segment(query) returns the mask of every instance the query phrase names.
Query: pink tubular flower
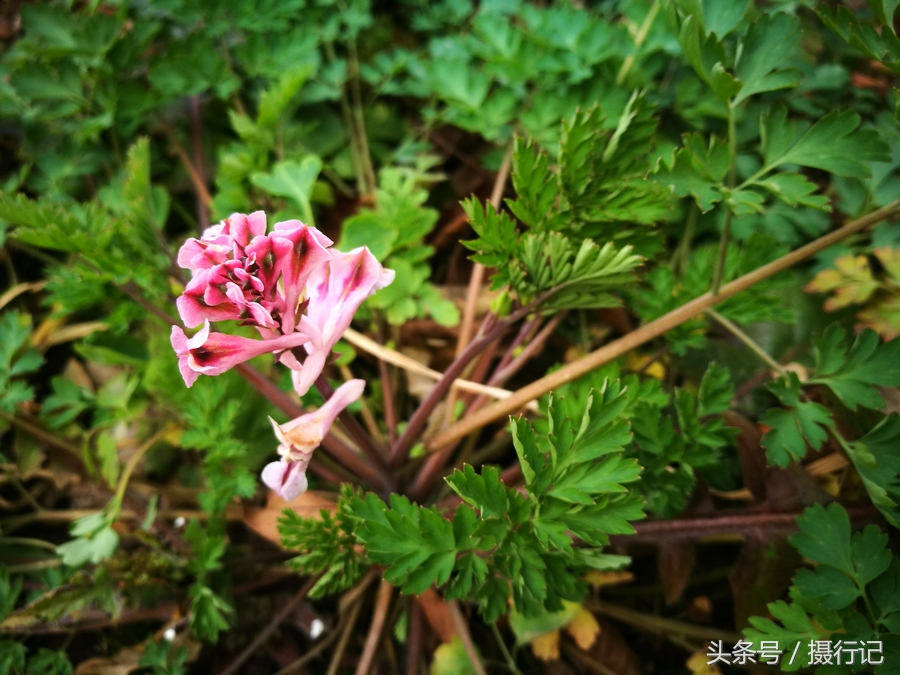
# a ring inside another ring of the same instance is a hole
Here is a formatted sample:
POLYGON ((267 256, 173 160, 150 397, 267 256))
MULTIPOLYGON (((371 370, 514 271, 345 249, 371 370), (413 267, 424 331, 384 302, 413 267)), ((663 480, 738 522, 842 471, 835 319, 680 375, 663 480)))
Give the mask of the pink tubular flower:
MULTIPOLYGON (((214 376, 259 355, 270 353, 292 370, 293 385, 299 395, 305 394, 323 371, 328 357, 364 300, 393 281, 395 272, 384 269, 365 246, 346 253, 330 250, 333 242, 321 232, 296 220, 274 224, 273 232, 266 233, 266 215, 260 211, 248 215, 236 214, 206 230, 200 238, 189 239, 179 251, 177 262, 193 274, 176 304, 186 327, 203 327, 190 339, 179 326, 172 327, 171 344, 177 355, 181 375, 189 388, 201 374, 214 376), (228 320, 256 327, 262 339, 258 340, 210 332, 210 322, 228 320), (296 348, 305 347, 306 356, 296 348)), ((282 426, 273 422, 282 460, 268 464, 262 472, 262 481, 287 501, 307 490, 306 467, 337 415, 363 393, 364 381, 352 380, 341 386, 319 410, 299 417, 282 426)))
POLYGON ((307 489, 307 481, 305 473, 313 452, 320 444, 337 416, 350 404, 359 398, 364 390, 365 384, 363 380, 356 379, 346 382, 337 389, 329 400, 314 412, 305 414, 283 425, 279 425, 272 419, 272 424, 279 443, 278 451, 283 460, 267 464, 262 473, 263 482, 285 500, 290 501, 307 489))
POLYGON ((289 353, 281 360, 292 369, 294 386, 299 396, 305 394, 321 373, 334 346, 349 326, 356 311, 362 302, 376 291, 390 284, 394 278, 394 271, 382 267, 366 247, 361 247, 347 253, 334 252, 328 264, 317 267, 306 284, 306 298, 308 302, 306 313, 301 319, 299 329, 311 337, 306 345, 307 357, 301 366, 289 353))
POLYGON ((261 474, 262 482, 286 501, 290 501, 306 491, 308 486, 306 471, 310 458, 305 458, 298 461, 278 461, 267 464, 261 474))
POLYGON ((272 235, 278 258, 282 281, 285 307, 282 322, 282 329, 284 333, 292 332, 296 325, 296 315, 300 297, 309 278, 316 270, 321 268, 333 255, 325 248, 332 245, 332 241, 315 229, 296 221, 275 224, 275 230, 272 235))
POLYGON ((300 332, 267 340, 256 340, 219 333, 210 333, 209 320, 206 320, 201 330, 191 338, 187 338, 183 330, 177 326, 173 326, 170 341, 178 357, 180 371, 187 386, 191 387, 201 373, 210 376, 220 375, 235 366, 262 354, 294 348, 308 342, 308 337, 300 332))
POLYGON ((254 236, 266 234, 266 217, 264 212, 258 211, 248 215, 234 214, 221 223, 206 229, 200 239, 189 239, 180 249, 177 260, 179 265, 194 272, 201 269, 207 269, 224 262, 231 256, 243 255, 243 250, 250 242, 254 236))

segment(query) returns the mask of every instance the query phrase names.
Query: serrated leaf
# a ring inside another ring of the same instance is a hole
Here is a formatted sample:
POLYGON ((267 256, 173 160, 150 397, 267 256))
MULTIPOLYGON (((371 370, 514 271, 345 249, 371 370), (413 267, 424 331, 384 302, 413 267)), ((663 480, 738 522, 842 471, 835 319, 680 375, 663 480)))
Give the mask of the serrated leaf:
POLYGON ((825 303, 824 308, 828 311, 832 311, 854 304, 865 303, 879 287, 879 283, 873 277, 867 256, 846 255, 834 259, 834 267, 820 271, 806 287, 807 292, 835 292, 825 303))
POLYGON ((765 14, 751 26, 741 42, 740 55, 735 66, 735 75, 743 85, 733 102, 735 106, 750 96, 762 92, 794 87, 801 81, 802 77, 798 71, 791 68, 784 70, 781 66, 796 47, 799 37, 799 21, 794 17, 784 13, 768 15, 765 14))
POLYGON ((771 383, 768 387, 788 409, 771 409, 765 412, 759 421, 771 429, 762 437, 762 445, 766 450, 770 462, 778 466, 786 467, 791 460, 799 461, 806 455, 807 445, 817 451, 828 438, 828 430, 834 427, 830 411, 817 403, 801 401, 801 386, 796 373, 789 372, 786 376, 771 383))
POLYGON ((872 409, 878 409, 884 407, 884 400, 878 390, 878 386, 893 387, 900 386, 900 342, 894 340, 881 345, 877 334, 869 329, 862 330, 848 350, 846 334, 835 324, 831 324, 819 339, 813 339, 816 361, 816 376, 809 379, 809 384, 821 384, 829 387, 845 406, 854 411, 859 406, 872 409))
POLYGON ((279 78, 262 93, 260 97, 257 122, 260 127, 266 129, 274 129, 279 121, 286 112, 291 101, 298 93, 312 73, 312 67, 307 64, 301 64, 280 74, 279 78))
POLYGON ((809 650, 804 648, 814 641, 828 638, 831 633, 816 627, 802 607, 795 603, 788 604, 781 600, 768 605, 769 613, 784 625, 779 625, 770 619, 761 617, 750 617, 749 621, 752 627, 744 629, 744 634, 751 643, 754 650, 762 649, 761 641, 777 642, 780 650, 787 654, 797 653, 797 657, 792 663, 787 659, 783 659, 780 666, 783 671, 792 672, 810 664, 809 650))
POLYGON ((893 21, 898 5, 900 5, 900 0, 866 0, 868 5, 875 13, 882 25, 895 32, 893 21))
POLYGON ((812 195, 819 188, 800 174, 788 173, 778 173, 770 176, 758 183, 762 187, 786 203, 791 206, 806 206, 827 211, 831 210, 828 197, 821 195, 812 195))
POLYGON ((879 422, 875 427, 859 440, 846 445, 847 452, 866 488, 872 501, 892 525, 900 528, 900 417, 892 413, 879 422))
POLYGON ((851 578, 832 567, 821 566, 815 570, 800 569, 795 576, 793 582, 804 595, 817 600, 830 609, 838 610, 848 606, 860 596, 860 591, 851 578))
POLYGON ((858 129, 860 118, 854 111, 832 111, 820 119, 810 128, 804 130, 796 123, 787 119, 787 109, 782 105, 776 105, 760 118, 760 129, 765 168, 769 171, 785 164, 795 164, 824 170, 838 175, 867 177, 871 173, 865 161, 888 161, 890 157, 888 148, 874 129, 858 129))
POLYGON ((481 474, 476 474, 473 467, 467 464, 446 479, 451 488, 467 503, 479 509, 483 518, 502 518, 506 513, 508 506, 507 489, 500 479, 499 472, 495 467, 487 466, 483 468, 481 474))
POLYGON ((723 198, 717 187, 717 183, 722 179, 715 179, 713 172, 718 173, 718 162, 723 148, 727 156, 727 147, 716 143, 713 136, 709 150, 700 155, 695 152, 696 146, 688 147, 673 151, 671 160, 667 161, 661 158, 657 164, 654 179, 671 190, 677 196, 693 196, 701 211, 705 213, 723 198), (712 166, 709 162, 715 162, 712 166))
POLYGON ((729 371, 713 361, 708 367, 701 380, 698 395, 698 405, 697 413, 700 418, 723 412, 729 409, 734 395, 734 388, 729 371))

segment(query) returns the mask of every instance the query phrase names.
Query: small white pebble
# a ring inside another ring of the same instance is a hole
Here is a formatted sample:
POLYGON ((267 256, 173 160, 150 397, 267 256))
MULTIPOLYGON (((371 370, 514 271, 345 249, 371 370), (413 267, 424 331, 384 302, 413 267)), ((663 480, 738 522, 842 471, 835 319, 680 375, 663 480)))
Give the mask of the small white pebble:
POLYGON ((175 518, 174 523, 174 527, 179 528, 184 527, 186 521, 184 517, 178 516, 180 517, 175 518))
POLYGON ((176 631, 174 627, 171 627, 164 631, 164 639, 169 642, 173 642, 176 636, 176 631))
POLYGON ((323 621, 317 618, 311 622, 309 630, 310 637, 313 639, 317 639, 323 632, 325 628, 323 621))

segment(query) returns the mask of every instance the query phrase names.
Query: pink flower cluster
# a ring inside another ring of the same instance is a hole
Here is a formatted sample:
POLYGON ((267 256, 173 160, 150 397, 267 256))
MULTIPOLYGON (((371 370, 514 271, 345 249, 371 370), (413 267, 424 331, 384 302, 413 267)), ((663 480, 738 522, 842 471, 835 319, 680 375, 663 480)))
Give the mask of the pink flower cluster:
MULTIPOLYGON (((247 215, 237 214, 206 230, 200 239, 190 238, 179 251, 177 263, 193 273, 176 305, 186 327, 203 327, 190 339, 179 326, 173 326, 171 339, 185 383, 191 387, 200 374, 218 375, 256 356, 271 352, 292 371, 293 386, 299 395, 305 394, 321 373, 332 350, 363 300, 393 281, 394 272, 383 268, 365 246, 346 253, 330 248, 333 242, 314 228, 295 220, 275 224, 272 232, 267 233, 266 216, 262 211, 247 215), (232 320, 256 327, 260 340, 210 332, 210 322, 232 320)), ((276 471, 270 464, 263 473, 264 481, 288 500, 306 489, 305 466, 338 412, 362 394, 362 381, 352 387, 339 389, 317 417, 303 416, 279 429, 292 429, 292 438, 310 425, 310 438, 317 437, 316 445, 288 446, 279 432, 284 463, 290 465, 276 481, 276 471)))

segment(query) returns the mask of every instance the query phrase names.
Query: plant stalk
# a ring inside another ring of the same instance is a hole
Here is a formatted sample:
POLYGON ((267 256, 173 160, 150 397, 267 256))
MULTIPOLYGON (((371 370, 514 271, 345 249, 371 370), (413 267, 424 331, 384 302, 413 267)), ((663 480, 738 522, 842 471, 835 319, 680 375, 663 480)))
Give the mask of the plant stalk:
POLYGON ((772 369, 780 375, 784 375, 786 371, 783 366, 773 358, 754 340, 739 327, 734 323, 714 310, 710 309, 706 313, 713 319, 739 340, 772 369))
POLYGON ((517 410, 526 404, 662 335, 669 330, 699 315, 717 304, 802 261, 849 236, 900 212, 900 200, 897 200, 769 263, 722 286, 716 294, 708 292, 655 320, 640 327, 619 339, 598 349, 527 385, 510 396, 466 417, 448 429, 438 433, 426 442, 426 449, 431 452, 437 451, 466 436, 470 433, 517 410))
MULTIPOLYGON (((449 390, 453 383, 461 374, 470 361, 482 351, 488 344, 506 331, 509 326, 528 315, 550 295, 546 294, 495 323, 479 336, 475 338, 451 364, 411 417, 406 428, 391 453, 392 466, 400 466, 406 459, 410 450, 424 428, 430 415, 449 390)), ((494 317, 489 314, 487 318, 494 317)))
POLYGON ((451 600, 447 602, 452 620, 454 626, 459 636, 467 655, 473 670, 475 671, 476 675, 487 675, 485 668, 478 654, 467 623, 459 607, 459 603, 455 600, 451 600))
POLYGON ((240 671, 243 665, 259 647, 263 646, 272 634, 302 603, 321 575, 316 575, 309 578, 293 598, 276 614, 265 628, 257 634, 251 642, 226 669, 220 675, 234 675, 240 671))
POLYGON ((375 609, 362 654, 356 670, 356 675, 368 675, 372 667, 375 658, 377 646, 386 621, 389 608, 393 593, 393 587, 387 580, 382 579, 376 599, 375 609))
MULTIPOLYGON (((732 208, 726 203, 724 205, 726 209, 725 216, 711 287, 711 293, 716 294, 721 286, 725 273, 728 246, 730 241, 730 235, 733 212, 732 208)), ((737 147, 735 113, 733 103, 728 102, 728 139, 729 163, 728 186, 730 190, 734 190, 736 179, 736 167, 737 147)))

